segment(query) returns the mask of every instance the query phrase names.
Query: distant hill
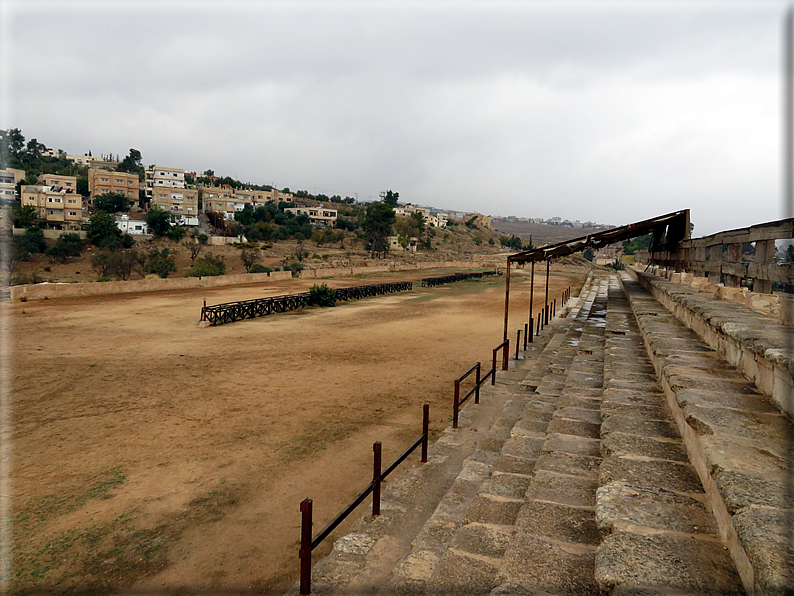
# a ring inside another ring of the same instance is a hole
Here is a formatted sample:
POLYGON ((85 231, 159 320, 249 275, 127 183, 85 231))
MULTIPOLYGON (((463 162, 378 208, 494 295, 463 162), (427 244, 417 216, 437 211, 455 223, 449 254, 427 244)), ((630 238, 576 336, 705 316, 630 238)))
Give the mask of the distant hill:
POLYGON ((528 241, 532 236, 532 241, 535 246, 540 246, 564 241, 595 233, 606 229, 602 227, 573 228, 568 226, 561 226, 512 221, 492 221, 493 229, 502 234, 519 236, 523 240, 528 241))

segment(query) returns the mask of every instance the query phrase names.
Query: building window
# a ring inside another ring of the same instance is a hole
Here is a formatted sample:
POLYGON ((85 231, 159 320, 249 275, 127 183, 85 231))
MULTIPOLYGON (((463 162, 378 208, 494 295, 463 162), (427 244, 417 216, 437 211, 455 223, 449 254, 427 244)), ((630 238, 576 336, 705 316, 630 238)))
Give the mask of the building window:
POLYGON ((70 211, 69 214, 69 216, 77 216, 77 213, 73 211, 70 211))

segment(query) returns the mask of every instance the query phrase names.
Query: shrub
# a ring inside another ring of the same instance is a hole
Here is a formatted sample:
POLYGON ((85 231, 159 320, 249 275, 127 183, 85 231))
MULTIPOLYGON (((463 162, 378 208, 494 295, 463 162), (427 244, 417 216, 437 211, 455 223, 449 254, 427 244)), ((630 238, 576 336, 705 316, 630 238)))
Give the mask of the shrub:
POLYGON ((79 257, 82 251, 83 246, 83 242, 79 235, 75 233, 63 233, 56 241, 54 245, 47 250, 47 254, 57 260, 63 262, 70 257, 79 257))
POLYGON ((157 274, 160 278, 167 278, 170 273, 176 271, 175 258, 170 253, 169 248, 163 248, 160 250, 156 249, 150 249, 146 257, 144 272, 157 274))
POLYGON ((45 242, 43 230, 39 228, 28 228, 22 236, 18 238, 18 243, 23 252, 32 253, 43 253, 46 249, 46 242, 45 242))
POLYGON ((208 253, 204 257, 197 259, 195 263, 186 271, 186 277, 220 276, 226 274, 226 268, 225 263, 222 257, 215 257, 212 253, 208 253))
POLYGON ((335 290, 325 283, 319 285, 317 284, 313 285, 310 289, 311 300, 312 304, 323 307, 331 307, 335 306, 335 290))
POLYGON ((252 273, 272 273, 273 269, 264 265, 260 263, 254 263, 247 272, 252 273))
POLYGON ((304 269, 304 265, 298 262, 294 262, 289 265, 288 264, 288 269, 292 271, 293 276, 296 276, 298 273, 304 269))
POLYGON ((186 234, 186 230, 181 226, 177 225, 173 225, 167 230, 166 234, 170 240, 174 242, 179 243, 186 234))

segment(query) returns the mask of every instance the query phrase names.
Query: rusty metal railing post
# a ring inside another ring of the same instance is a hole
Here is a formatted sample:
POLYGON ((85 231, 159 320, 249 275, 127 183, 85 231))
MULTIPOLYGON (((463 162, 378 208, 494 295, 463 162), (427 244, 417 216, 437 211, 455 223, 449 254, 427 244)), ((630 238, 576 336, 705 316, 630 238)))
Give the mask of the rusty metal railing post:
POLYGON ((372 516, 379 516, 380 514, 381 473, 382 443, 378 441, 373 444, 373 493, 372 516))
POLYGON ((516 348, 515 355, 515 360, 519 360, 519 353, 521 337, 521 331, 520 328, 517 332, 516 348))
POLYGON ((527 348, 528 336, 528 331, 532 323, 528 324, 524 323, 524 343, 523 348, 525 352, 527 348))
POLYGON ((481 363, 477 361, 476 376, 475 401, 474 404, 479 404, 480 389, 481 379, 481 363))
POLYGON ((509 350, 509 339, 506 339, 504 345, 502 363, 502 370, 508 370, 509 350))
POLYGON ((426 463, 428 456, 429 428, 429 404, 423 404, 423 422, 422 429, 423 437, 421 455, 421 463, 426 463))
POLYGON ((556 316, 556 308, 557 302, 556 297, 553 301, 552 317, 556 316))
POLYGON ((491 374, 491 386, 495 385, 496 374, 497 366, 497 358, 498 348, 494 348, 493 351, 492 369, 491 374))
POLYGON ((453 428, 458 428, 458 413, 460 397, 460 382, 457 378, 454 382, 454 390, 453 413, 453 428))
POLYGON ((534 329, 534 320, 531 316, 529 320, 528 331, 528 339, 529 343, 533 343, 534 329))
POLYGON ((537 321, 537 328, 536 335, 539 335, 541 328, 542 317, 540 314, 539 317, 537 321))
POLYGON ((307 498, 300 503, 301 519, 301 544, 299 552, 300 562, 300 592, 301 596, 308 596, 311 592, 311 563, 312 541, 312 500, 307 498))

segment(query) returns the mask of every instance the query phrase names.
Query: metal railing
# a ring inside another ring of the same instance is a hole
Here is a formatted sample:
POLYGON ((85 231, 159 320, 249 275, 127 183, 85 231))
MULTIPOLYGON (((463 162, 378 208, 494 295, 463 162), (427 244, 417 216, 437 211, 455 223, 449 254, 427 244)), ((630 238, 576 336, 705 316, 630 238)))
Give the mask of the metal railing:
POLYGON ((459 411, 463 404, 473 395, 475 396, 475 404, 479 404, 480 389, 490 378, 492 386, 496 383, 497 359, 499 350, 503 350, 502 359, 502 370, 508 370, 509 350, 509 340, 506 340, 492 350, 492 368, 483 376, 481 376, 481 363, 479 362, 472 366, 469 370, 454 381, 453 417, 452 422, 453 428, 458 428, 459 411), (474 372, 476 372, 475 383, 473 387, 461 398, 460 393, 460 387, 462 382, 474 372))
MULTIPOLYGON (((314 305, 310 292, 218 304, 209 306, 205 303, 202 308, 200 321, 208 321, 212 326, 265 316, 275 313, 282 313, 314 305)), ((344 301, 413 290, 413 282, 391 282, 335 289, 335 301, 344 301)))
POLYGON ((301 545, 299 550, 300 566, 300 594, 303 596, 311 594, 311 553, 326 537, 364 501, 369 494, 373 494, 372 509, 372 516, 380 515, 381 482, 392 472, 414 451, 421 446, 421 463, 426 463, 428 455, 429 420, 429 405, 424 403, 423 411, 422 435, 407 449, 385 470, 381 471, 381 456, 382 446, 380 441, 373 443, 373 479, 361 493, 315 536, 312 538, 312 499, 306 498, 300 504, 301 518, 301 545))
POLYGON ((457 273, 450 275, 422 279, 422 287, 434 287, 440 285, 462 281, 474 278, 480 278, 487 276, 498 275, 499 271, 487 271, 483 272, 463 273, 457 273))

